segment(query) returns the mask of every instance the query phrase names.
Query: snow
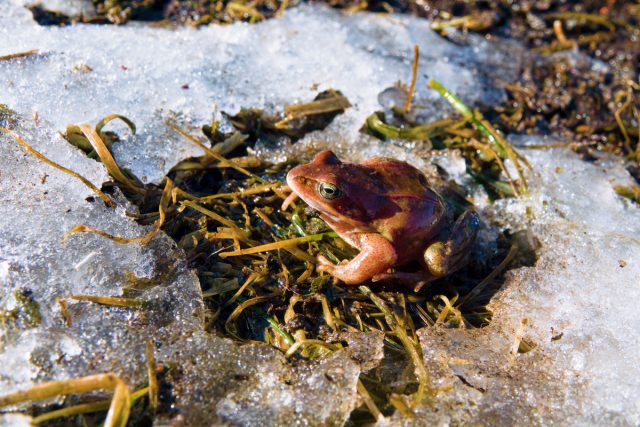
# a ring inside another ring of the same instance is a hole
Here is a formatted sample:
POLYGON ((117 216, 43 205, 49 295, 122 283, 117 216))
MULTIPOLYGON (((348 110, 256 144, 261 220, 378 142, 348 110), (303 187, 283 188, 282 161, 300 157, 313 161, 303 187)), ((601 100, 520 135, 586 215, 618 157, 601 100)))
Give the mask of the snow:
POLYGON ((136 26, 110 27, 87 25, 67 27, 40 27, 32 22, 14 21, 16 15, 25 15, 13 3, 0 4, 0 55, 39 48, 38 56, 0 63, 0 85, 3 89, 3 102, 25 115, 35 112, 59 131, 72 123, 85 122, 94 123, 108 114, 118 113, 127 116, 139 126, 138 134, 114 146, 116 159, 145 182, 158 182, 177 160, 199 152, 164 126, 164 121, 177 115, 199 125, 209 123, 214 113, 219 117, 221 112, 236 113, 242 106, 278 110, 288 103, 311 101, 319 91, 331 88, 341 90, 354 106, 333 123, 347 141, 354 141, 360 126, 368 115, 379 109, 378 94, 398 81, 410 82, 414 43, 420 45, 422 54, 414 108, 425 116, 442 109, 444 105, 436 94, 426 89, 427 77, 436 78, 468 102, 491 102, 505 95, 491 83, 499 79, 511 81, 518 71, 518 61, 505 61, 513 48, 510 44, 498 51, 479 38, 475 47, 462 48, 437 36, 426 21, 413 18, 342 14, 321 6, 303 6, 290 10, 281 18, 252 26, 244 23, 203 28, 161 29, 136 26), (91 71, 83 71, 82 65, 90 66, 91 71))
MULTIPOLYGON (((512 232, 528 228, 541 244, 536 265, 508 272, 506 283, 489 305, 494 317, 489 328, 453 331, 436 328, 419 331, 427 366, 434 377, 446 382, 451 388, 440 393, 436 404, 425 404, 418 410, 421 415, 432 422, 453 422, 501 424, 636 425, 640 422, 640 405, 638 401, 640 366, 636 363, 640 342, 636 337, 640 326, 640 314, 634 304, 640 297, 640 217, 637 206, 615 194, 611 181, 628 184, 632 181, 620 161, 614 158, 588 164, 571 151, 558 149, 543 151, 527 149, 522 151, 533 165, 530 194, 519 200, 501 200, 483 211, 487 218, 512 232), (515 353, 519 339, 524 337, 535 346, 534 350, 523 354, 515 353)), ((540 142, 541 138, 533 136, 527 139, 540 142)), ((398 423, 409 422, 394 416, 398 423)))
MULTIPOLYGON (((512 80, 519 71, 519 46, 472 37, 454 44, 429 31, 428 22, 408 17, 342 13, 314 4, 288 10, 283 17, 252 26, 242 23, 198 29, 161 29, 138 25, 104 26, 38 27, 18 0, 0 2, 0 55, 39 48, 39 55, 0 62, 0 102, 16 112, 13 118, 0 115, 0 126, 10 125, 39 151, 99 185, 108 179, 103 168, 57 136, 69 123, 95 122, 107 114, 120 113, 135 121, 139 131, 133 136, 120 124, 112 124, 124 138, 114 146, 116 159, 145 182, 158 182, 178 160, 200 153, 166 127, 164 121, 172 118, 195 128, 245 106, 279 111, 285 104, 310 100, 327 87, 341 90, 353 105, 324 131, 314 132, 295 145, 275 152, 258 147, 258 154, 269 157, 304 155, 329 146, 353 161, 380 154, 407 160, 428 172, 436 161, 464 186, 471 183, 457 152, 434 156, 418 144, 395 141, 382 142, 357 132, 368 115, 400 100, 393 84, 409 81, 414 44, 420 44, 421 56, 414 115, 421 121, 445 115, 447 107, 426 86, 427 78, 436 78, 470 105, 500 101, 504 95, 495 82, 512 80)), ((348 339, 353 346, 326 359, 292 365, 277 350, 254 344, 242 346, 204 333, 202 300, 197 277, 187 269, 183 254, 167 236, 159 235, 148 246, 118 245, 91 234, 74 235, 62 243, 62 236, 80 222, 118 235, 139 236, 147 231, 125 215, 132 207, 117 193, 118 209, 108 208, 80 183, 28 156, 10 137, 0 136, 0 307, 11 310, 15 289, 31 289, 40 307, 42 324, 27 328, 4 328, 0 333, 0 367, 0 393, 6 393, 38 382, 112 371, 136 386, 145 382, 144 348, 149 335, 155 338, 158 360, 181 367, 183 376, 174 378, 176 407, 188 424, 197 425, 214 420, 255 425, 306 419, 311 424, 342 424, 359 401, 355 388, 358 375, 382 358, 380 336, 357 346, 358 338, 348 339), (144 310, 116 309, 81 302, 69 303, 73 326, 65 327, 56 298, 74 294, 119 295, 128 271, 159 282, 140 297, 153 303, 144 310)), ((634 303, 640 299, 640 218, 638 207, 616 195, 611 187, 631 179, 616 157, 589 164, 566 150, 543 151, 525 148, 529 140, 516 141, 533 165, 530 196, 490 204, 479 188, 472 189, 494 231, 529 229, 542 244, 536 265, 509 272, 506 283, 490 304, 495 318, 489 327, 476 330, 422 329, 419 334, 428 368, 440 392, 417 409, 425 424, 462 423, 503 424, 640 425, 640 364, 640 317, 634 303), (513 353, 514 343, 524 336, 537 346, 530 353, 513 353)), ((400 425, 415 422, 395 413, 387 422, 400 425)))
MULTIPOLYGON (((629 184, 633 181, 620 161, 614 158, 593 164, 585 163, 574 154, 561 151, 537 152, 530 149, 527 154, 539 176, 530 198, 519 207, 505 206, 507 212, 520 211, 513 216, 523 221, 526 207, 534 209, 531 228, 543 245, 536 266, 513 273, 513 285, 495 302, 499 313, 512 318, 528 318, 530 326, 528 332, 555 361, 555 368, 585 385, 585 394, 577 400, 574 415, 577 423, 607 424, 611 415, 632 425, 640 424, 640 403, 637 398, 640 374, 640 366, 633 361, 640 348, 640 341, 636 339, 640 325, 640 314, 634 304, 640 297, 640 213, 637 206, 615 194, 611 182, 629 184), (555 342, 550 339, 561 333, 563 337, 555 342)), ((511 228, 521 222, 511 222, 511 228)))

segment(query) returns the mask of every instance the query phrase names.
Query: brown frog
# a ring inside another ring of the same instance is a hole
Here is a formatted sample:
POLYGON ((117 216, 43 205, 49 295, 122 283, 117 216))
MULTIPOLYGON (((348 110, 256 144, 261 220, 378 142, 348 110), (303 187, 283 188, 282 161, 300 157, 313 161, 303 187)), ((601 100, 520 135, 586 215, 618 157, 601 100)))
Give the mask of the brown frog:
POLYGON ((468 250, 476 235, 479 224, 478 214, 468 209, 454 222, 450 210, 445 202, 429 185, 426 178, 419 170, 405 162, 389 158, 375 157, 358 164, 341 162, 332 151, 322 151, 316 155, 312 162, 295 167, 287 174, 287 184, 293 192, 283 205, 283 210, 297 196, 319 212, 322 219, 347 243, 360 250, 359 254, 348 263, 335 265, 322 256, 318 257, 318 271, 326 271, 347 284, 358 284, 370 279, 379 280, 390 278, 416 278, 415 274, 389 273, 388 270, 417 259, 422 261, 426 267, 426 272, 420 276, 423 283, 453 272, 464 264, 468 250))

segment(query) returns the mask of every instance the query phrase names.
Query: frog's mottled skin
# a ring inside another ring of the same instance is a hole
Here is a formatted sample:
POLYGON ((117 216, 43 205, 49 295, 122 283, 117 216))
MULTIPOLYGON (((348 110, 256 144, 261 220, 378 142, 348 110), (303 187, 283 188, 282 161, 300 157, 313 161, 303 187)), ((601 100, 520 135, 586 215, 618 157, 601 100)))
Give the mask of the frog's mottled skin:
POLYGON ((475 212, 467 211, 452 225, 446 205, 439 195, 429 187, 427 180, 421 172, 407 163, 389 158, 375 157, 358 164, 341 162, 331 151, 322 151, 316 155, 312 162, 294 168, 287 174, 287 182, 292 191, 320 213, 321 218, 346 242, 360 250, 359 254, 347 264, 335 265, 320 256, 318 270, 328 272, 347 284, 358 284, 370 279, 379 279, 394 276, 387 273, 390 268, 418 259, 422 260, 427 267, 429 279, 440 277, 457 269, 463 264, 470 243, 474 240, 478 226, 478 218, 475 212), (329 188, 330 194, 322 193, 321 188, 329 188))

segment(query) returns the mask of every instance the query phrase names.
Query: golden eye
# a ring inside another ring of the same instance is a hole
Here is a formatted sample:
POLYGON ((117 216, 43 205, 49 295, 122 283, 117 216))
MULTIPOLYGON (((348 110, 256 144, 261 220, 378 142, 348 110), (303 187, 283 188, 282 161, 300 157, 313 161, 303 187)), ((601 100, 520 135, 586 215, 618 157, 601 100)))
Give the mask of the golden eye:
POLYGON ((323 182, 320 182, 317 186, 317 190, 320 195, 324 198, 329 200, 333 200, 341 196, 341 191, 335 184, 323 182))

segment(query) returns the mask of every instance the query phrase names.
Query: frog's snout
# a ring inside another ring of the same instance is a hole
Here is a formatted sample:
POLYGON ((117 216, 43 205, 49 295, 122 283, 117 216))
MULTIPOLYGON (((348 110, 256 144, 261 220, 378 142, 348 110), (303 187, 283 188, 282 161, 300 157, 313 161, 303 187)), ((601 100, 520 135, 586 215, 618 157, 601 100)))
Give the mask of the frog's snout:
POLYGON ((293 182, 297 175, 295 170, 299 167, 294 167, 287 173, 286 178, 286 182, 290 189, 295 192, 293 182))
POLYGON ((300 194, 304 187, 307 180, 305 176, 304 169, 304 165, 303 165, 292 168, 287 174, 286 178, 286 182, 290 189, 295 193, 300 194))

